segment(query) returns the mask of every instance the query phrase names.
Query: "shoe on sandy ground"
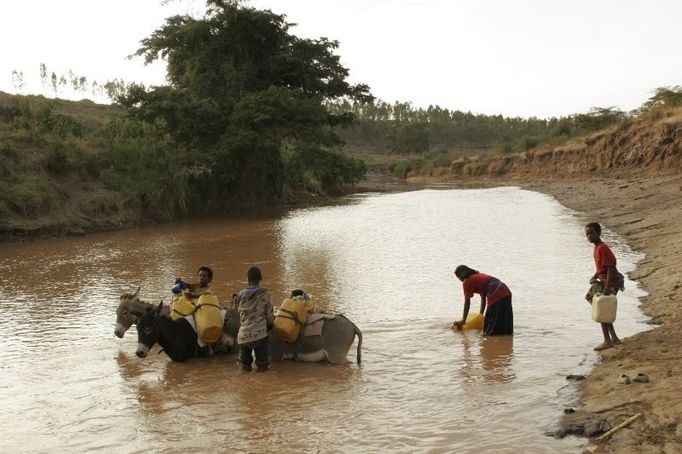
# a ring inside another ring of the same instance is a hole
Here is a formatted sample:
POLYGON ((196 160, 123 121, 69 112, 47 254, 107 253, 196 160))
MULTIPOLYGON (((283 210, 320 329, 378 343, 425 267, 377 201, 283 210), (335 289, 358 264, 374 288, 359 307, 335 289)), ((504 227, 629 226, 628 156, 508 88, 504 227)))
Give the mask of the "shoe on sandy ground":
POLYGON ((650 379, 648 375, 644 373, 641 372, 636 375, 638 376, 633 377, 632 380, 633 381, 635 382, 646 383, 650 382, 650 379))
POLYGON ((617 382, 622 384, 626 384, 626 385, 630 384, 632 380, 631 381, 630 377, 624 374, 618 378, 617 382))

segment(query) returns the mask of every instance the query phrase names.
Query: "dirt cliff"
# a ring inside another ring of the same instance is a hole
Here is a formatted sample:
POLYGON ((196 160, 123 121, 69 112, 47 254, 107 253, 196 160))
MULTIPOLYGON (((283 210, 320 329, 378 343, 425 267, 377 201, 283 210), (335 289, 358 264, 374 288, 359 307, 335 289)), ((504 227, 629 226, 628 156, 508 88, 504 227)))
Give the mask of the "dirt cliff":
MULTIPOLYGON (((624 120, 616 126, 556 147, 544 145, 525 152, 513 154, 485 154, 473 157, 461 158, 452 162, 448 172, 430 170, 431 174, 426 176, 445 176, 455 179, 465 179, 471 177, 499 177, 508 176, 532 178, 539 177, 573 178, 583 176, 617 176, 623 174, 646 172, 651 173, 679 171, 682 166, 682 110, 670 110, 663 112, 653 113, 641 118, 624 120)), ((412 174, 413 180, 419 180, 418 175, 412 174)))

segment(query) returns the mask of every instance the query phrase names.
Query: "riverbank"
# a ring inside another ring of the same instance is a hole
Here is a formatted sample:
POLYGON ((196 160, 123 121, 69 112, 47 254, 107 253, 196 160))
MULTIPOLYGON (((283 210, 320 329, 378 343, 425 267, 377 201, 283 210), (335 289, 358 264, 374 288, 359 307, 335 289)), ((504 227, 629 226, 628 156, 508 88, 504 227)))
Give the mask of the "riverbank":
POLYGON ((623 340, 623 345, 601 352, 601 361, 582 384, 582 397, 576 412, 565 416, 564 427, 565 432, 591 435, 603 420, 612 427, 640 412, 645 416, 614 435, 606 445, 608 452, 682 452, 682 427, 679 420, 682 415, 682 375, 682 307, 679 303, 682 296, 682 263, 679 259, 682 249, 682 225, 679 221, 682 211, 682 175, 666 175, 594 179, 524 184, 524 187, 552 195, 564 205, 581 212, 585 221, 596 220, 625 238, 632 248, 645 254, 645 258, 630 275, 631 279, 638 281, 649 294, 641 303, 642 310, 658 327, 623 340), (650 383, 621 384, 616 380, 623 374, 634 376, 641 372, 650 376, 650 383))
MULTIPOLYGON (((628 453, 665 452, 682 452, 682 426, 679 421, 682 415, 682 354, 682 262, 678 259, 682 252, 682 223, 678 222, 682 214, 682 175, 675 173, 659 175, 631 172, 618 177, 591 177, 541 181, 534 181, 523 177, 507 176, 503 178, 467 178, 464 185, 449 178, 456 186, 477 187, 516 185, 553 196, 562 204, 581 213, 582 220, 586 222, 594 220, 625 238, 632 248, 644 253, 645 257, 628 277, 639 282, 649 294, 641 300, 641 309, 657 328, 623 339, 623 344, 600 353, 601 360, 586 379, 580 382, 581 396, 575 411, 564 416, 559 436, 570 434, 592 437, 638 413, 644 416, 613 435, 605 446, 608 452, 628 453), (620 384, 617 379, 624 374, 632 377, 641 372, 650 376, 650 383, 620 384)), ((415 178, 415 182, 424 184, 445 179, 415 178)), ((595 323, 595 343, 602 338, 595 323)), ((576 295, 579 305, 583 295, 576 295)))

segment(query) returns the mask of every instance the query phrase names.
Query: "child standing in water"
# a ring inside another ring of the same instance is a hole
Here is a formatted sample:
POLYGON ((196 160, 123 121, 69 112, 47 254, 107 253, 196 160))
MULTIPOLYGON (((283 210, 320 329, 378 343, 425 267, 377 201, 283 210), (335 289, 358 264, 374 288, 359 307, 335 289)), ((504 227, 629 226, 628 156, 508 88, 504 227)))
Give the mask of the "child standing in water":
MULTIPOLYGON (((595 244, 593 255, 595 263, 596 271, 590 280, 591 287, 585 297, 591 305, 595 294, 600 293, 605 295, 614 294, 624 289, 624 277, 616 268, 616 258, 608 246, 600 240, 601 228, 600 223, 594 222, 590 222, 585 227, 586 236, 589 242, 595 244)), ((594 348, 595 352, 610 348, 615 344, 622 343, 616 334, 615 329, 612 323, 601 323, 601 326, 604 339, 603 343, 594 348)))
POLYGON ((272 326, 274 319, 273 307, 271 301, 271 294, 268 289, 260 286, 262 279, 261 270, 257 267, 250 267, 247 272, 248 287, 240 291, 236 298, 237 307, 241 323, 238 334, 238 341, 240 348, 241 371, 246 372, 252 372, 253 355, 255 354, 256 372, 266 372, 269 367, 269 355, 268 351, 269 343, 268 329, 272 326))

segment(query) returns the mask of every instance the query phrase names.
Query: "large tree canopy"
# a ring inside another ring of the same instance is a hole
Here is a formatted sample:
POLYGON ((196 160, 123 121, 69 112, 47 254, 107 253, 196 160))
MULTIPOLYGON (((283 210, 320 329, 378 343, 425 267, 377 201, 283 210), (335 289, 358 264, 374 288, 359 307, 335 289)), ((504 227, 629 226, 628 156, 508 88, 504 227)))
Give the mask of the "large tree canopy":
MULTIPOLYGON (((284 149, 321 156, 320 152, 340 143, 333 131, 334 126, 348 124, 353 118, 347 113, 329 111, 329 102, 341 100, 366 101, 371 99, 367 85, 352 85, 347 82, 348 71, 334 53, 339 43, 326 39, 301 39, 291 34, 284 15, 242 6, 238 2, 213 0, 207 2, 207 11, 204 17, 175 16, 167 19, 164 25, 142 41, 136 55, 143 57, 147 63, 163 58, 168 62, 168 85, 148 88, 132 84, 118 99, 132 116, 158 126, 187 151, 187 165, 195 165, 192 159, 201 158, 210 170, 214 197, 224 200, 226 195, 248 196, 254 200, 271 199, 282 193, 285 174, 284 149)), ((356 173, 348 182, 358 178, 356 173)))

